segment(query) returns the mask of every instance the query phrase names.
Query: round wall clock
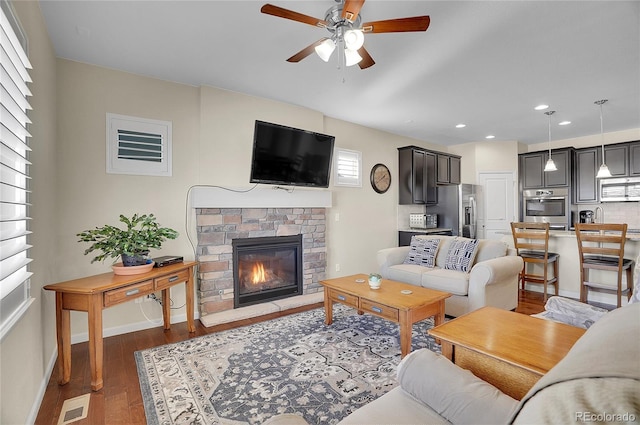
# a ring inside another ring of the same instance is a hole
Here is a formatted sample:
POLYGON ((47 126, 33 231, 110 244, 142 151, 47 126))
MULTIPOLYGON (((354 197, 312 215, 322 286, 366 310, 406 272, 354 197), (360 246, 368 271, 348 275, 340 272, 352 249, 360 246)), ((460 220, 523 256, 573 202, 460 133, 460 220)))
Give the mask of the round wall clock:
POLYGON ((381 194, 386 192, 390 188, 391 182, 391 175, 389 170, 384 164, 378 163, 372 167, 370 175, 370 180, 372 187, 376 192, 381 194))

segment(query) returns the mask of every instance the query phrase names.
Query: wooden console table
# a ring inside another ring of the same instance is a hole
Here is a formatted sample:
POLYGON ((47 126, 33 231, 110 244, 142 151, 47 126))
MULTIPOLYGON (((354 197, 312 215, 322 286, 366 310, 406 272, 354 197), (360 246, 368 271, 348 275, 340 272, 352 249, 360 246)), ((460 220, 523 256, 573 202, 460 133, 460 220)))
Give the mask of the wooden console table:
POLYGON ((584 334, 585 329, 492 307, 484 307, 428 330, 429 334, 441 340, 442 354, 464 369, 468 369, 475 375, 488 382, 515 399, 520 400, 537 381, 565 356, 572 346, 584 334))
POLYGON ((170 329, 170 300, 169 287, 185 282, 187 324, 189 332, 195 332, 194 317, 194 270, 197 262, 190 261, 153 269, 148 273, 133 275, 118 275, 108 273, 47 285, 43 289, 56 291, 56 323, 58 354, 57 360, 60 373, 59 384, 64 385, 70 381, 71 371, 71 347, 70 310, 88 312, 89 355, 90 361, 92 390, 97 391, 103 387, 103 349, 102 310, 109 307, 162 290, 164 329, 170 329))

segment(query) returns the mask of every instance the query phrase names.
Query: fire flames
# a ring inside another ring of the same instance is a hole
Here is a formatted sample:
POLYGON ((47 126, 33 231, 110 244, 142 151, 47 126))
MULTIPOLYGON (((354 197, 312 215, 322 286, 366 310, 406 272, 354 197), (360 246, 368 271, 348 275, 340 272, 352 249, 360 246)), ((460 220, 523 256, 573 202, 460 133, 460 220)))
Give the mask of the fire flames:
POLYGON ((258 263, 253 266, 253 268, 251 278, 251 282, 254 284, 258 284, 266 282, 267 278, 264 266, 262 263, 258 263))

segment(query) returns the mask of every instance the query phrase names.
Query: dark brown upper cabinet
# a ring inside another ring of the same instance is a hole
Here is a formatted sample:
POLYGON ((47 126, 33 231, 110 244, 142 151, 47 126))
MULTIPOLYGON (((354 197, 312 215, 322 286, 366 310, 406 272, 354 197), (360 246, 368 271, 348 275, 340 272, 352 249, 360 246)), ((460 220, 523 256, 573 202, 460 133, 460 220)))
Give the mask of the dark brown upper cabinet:
POLYGON ((432 205, 437 204, 436 171, 437 170, 436 159, 436 154, 420 148, 412 146, 399 148, 399 204, 419 204, 432 205))
POLYGON ((629 162, 630 166, 629 172, 630 176, 640 176, 640 141, 636 141, 629 144, 629 162))
POLYGON ((564 149, 552 150, 551 156, 558 170, 545 173, 544 168, 548 158, 548 151, 533 152, 519 155, 520 159, 519 163, 520 171, 519 169, 520 184, 522 189, 532 189, 550 187, 569 187, 571 183, 571 176, 573 148, 562 148, 564 149))
POLYGON ((593 203, 599 201, 598 186, 596 176, 598 170, 601 163, 601 149, 598 147, 592 147, 590 148, 579 149, 575 150, 573 199, 574 203, 593 203))
POLYGON ((609 145, 604 147, 605 162, 611 173, 612 177, 625 177, 629 175, 629 145, 623 144, 625 145, 609 145))
POLYGON ((460 167, 461 161, 460 157, 442 153, 437 153, 437 184, 441 185, 460 184, 461 180, 460 175, 461 169, 460 167))

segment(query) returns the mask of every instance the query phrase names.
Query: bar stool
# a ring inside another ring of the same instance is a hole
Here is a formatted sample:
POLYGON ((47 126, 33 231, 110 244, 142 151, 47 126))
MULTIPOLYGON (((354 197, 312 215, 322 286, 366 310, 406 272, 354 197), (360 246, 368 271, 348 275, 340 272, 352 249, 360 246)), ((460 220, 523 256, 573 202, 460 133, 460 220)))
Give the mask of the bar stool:
POLYGON ((580 260, 580 301, 587 303, 589 290, 615 292, 617 296, 617 307, 621 307, 621 297, 623 293, 627 293, 627 298, 631 299, 632 291, 633 260, 624 258, 624 247, 626 239, 627 224, 581 224, 577 223, 575 227, 580 260), (611 271, 617 272, 617 285, 593 282, 589 281, 589 273, 591 269, 611 271), (622 289, 622 271, 626 272, 627 289, 622 289))
POLYGON ((555 291, 555 295, 558 295, 559 274, 559 254, 548 251, 549 227, 549 223, 512 222, 511 226, 514 242, 514 246, 518 254, 524 261, 523 268, 519 275, 522 290, 524 290, 526 282, 537 284, 542 284, 544 293, 543 299, 546 304, 547 298, 548 285, 554 286, 555 291), (538 264, 542 265, 544 269, 542 274, 527 273, 527 264, 538 264), (549 277, 548 270, 550 264, 553 264, 553 277, 549 277))

